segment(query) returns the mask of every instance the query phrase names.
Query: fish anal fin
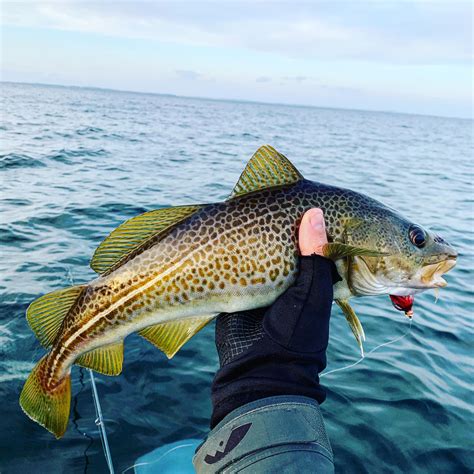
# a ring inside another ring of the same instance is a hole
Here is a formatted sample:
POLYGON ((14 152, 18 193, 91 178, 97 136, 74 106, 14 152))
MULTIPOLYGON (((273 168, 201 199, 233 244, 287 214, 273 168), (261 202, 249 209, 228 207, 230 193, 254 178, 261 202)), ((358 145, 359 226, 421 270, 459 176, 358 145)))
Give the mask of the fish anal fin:
POLYGON ((355 337, 361 352, 361 356, 364 357, 363 342, 365 339, 365 334, 362 325, 359 320, 353 309, 347 300, 335 299, 336 302, 343 312, 350 327, 355 337))
POLYGON ((87 368, 89 368, 95 371, 106 375, 115 376, 120 374, 122 370, 124 346, 123 341, 122 341, 109 345, 97 348, 84 354, 83 354, 76 359, 75 364, 87 368))
POLYGON ((63 320, 85 287, 85 285, 78 285, 49 293, 37 299, 31 303, 27 310, 26 315, 28 323, 42 345, 46 348, 51 347, 60 329, 63 320))
POLYGON ((384 256, 389 255, 386 253, 369 249, 358 247, 353 246, 338 242, 334 242, 325 244, 323 248, 323 255, 327 258, 334 260, 342 258, 359 256, 376 257, 384 256))
POLYGON ((200 209, 201 205, 190 205, 165 208, 147 212, 132 218, 122 224, 109 234, 99 246, 96 250, 91 261, 90 265, 93 270, 100 274, 110 271, 127 261, 133 253, 151 241, 156 242, 168 231, 200 209))
POLYGON ((293 184, 302 179, 302 175, 286 157, 269 145, 262 145, 255 153, 247 164, 232 192, 229 198, 230 199, 263 189, 271 187, 293 184))
POLYGON ((155 325, 148 327, 138 332, 139 334, 163 352, 170 359, 175 355, 184 344, 217 315, 211 314, 209 315, 203 315, 155 325))

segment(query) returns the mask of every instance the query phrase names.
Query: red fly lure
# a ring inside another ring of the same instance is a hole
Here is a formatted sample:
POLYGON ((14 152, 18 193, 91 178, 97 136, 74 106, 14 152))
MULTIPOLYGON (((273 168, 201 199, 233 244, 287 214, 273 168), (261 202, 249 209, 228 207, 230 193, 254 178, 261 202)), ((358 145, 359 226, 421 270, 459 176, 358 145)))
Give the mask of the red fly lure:
POLYGON ((414 296, 411 295, 407 296, 403 296, 389 295, 393 305, 396 309, 400 311, 404 311, 406 316, 411 319, 414 313, 413 310, 414 296))

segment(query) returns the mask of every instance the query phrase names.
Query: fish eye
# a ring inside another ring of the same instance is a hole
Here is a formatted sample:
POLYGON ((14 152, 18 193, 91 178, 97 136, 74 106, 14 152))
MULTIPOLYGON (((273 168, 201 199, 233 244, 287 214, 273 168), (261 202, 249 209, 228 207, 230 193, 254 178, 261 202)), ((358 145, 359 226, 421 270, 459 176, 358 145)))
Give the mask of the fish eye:
POLYGON ((412 225, 409 230, 409 237, 412 244, 419 248, 423 248, 425 246, 426 242, 426 237, 427 239, 426 233, 422 228, 416 225, 412 225))

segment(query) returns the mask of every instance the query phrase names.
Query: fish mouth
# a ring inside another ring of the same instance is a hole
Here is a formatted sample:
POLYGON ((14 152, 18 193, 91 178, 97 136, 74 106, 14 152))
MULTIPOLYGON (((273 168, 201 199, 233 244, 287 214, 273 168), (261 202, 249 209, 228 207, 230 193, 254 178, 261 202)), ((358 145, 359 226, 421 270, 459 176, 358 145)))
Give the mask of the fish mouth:
POLYGON ((410 279, 398 282, 382 277, 376 275, 371 272, 364 258, 357 258, 357 268, 359 271, 357 276, 352 272, 352 277, 350 280, 350 286, 353 292, 361 296, 382 294, 386 294, 398 296, 404 296, 413 295, 429 289, 442 288, 447 286, 447 282, 442 276, 453 268, 456 264, 457 255, 441 256, 437 256, 417 271, 410 279))
POLYGON ((450 255, 449 258, 440 259, 438 258, 435 262, 424 265, 410 280, 395 286, 390 292, 391 295, 404 296, 412 295, 429 289, 444 288, 448 284, 442 276, 452 269, 456 264, 456 257, 450 255))
POLYGON ((389 295, 394 308, 400 311, 404 311, 405 315, 411 319, 414 313, 413 311, 414 295, 419 292, 432 288, 436 289, 446 287, 447 283, 441 275, 445 274, 456 265, 456 256, 449 256, 447 259, 439 260, 424 266, 420 271, 421 275, 418 275, 421 285, 412 285, 408 288, 395 288, 389 295))
POLYGON ((421 270, 420 280, 422 288, 442 288, 447 286, 447 282, 442 276, 453 268, 456 264, 456 258, 455 256, 424 266, 421 270))

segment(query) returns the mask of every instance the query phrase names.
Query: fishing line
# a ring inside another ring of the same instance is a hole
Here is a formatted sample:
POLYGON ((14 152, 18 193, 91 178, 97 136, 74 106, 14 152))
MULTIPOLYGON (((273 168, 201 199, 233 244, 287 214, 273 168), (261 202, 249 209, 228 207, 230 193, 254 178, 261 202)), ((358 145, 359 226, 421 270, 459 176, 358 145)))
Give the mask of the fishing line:
POLYGON ((89 449, 93 444, 94 438, 90 436, 87 432, 84 432, 79 428, 78 421, 81 417, 78 408, 78 400, 79 396, 83 391, 85 387, 84 378, 84 369, 81 367, 79 367, 79 381, 81 386, 79 391, 74 397, 73 408, 72 406, 73 413, 73 417, 72 422, 77 432, 81 435, 87 438, 89 441, 83 453, 84 459, 85 459, 84 474, 86 474, 90 463, 89 457, 87 453, 89 449))
POLYGON ((401 340, 410 334, 412 329, 413 317, 409 321, 409 326, 406 332, 392 340, 379 344, 355 362, 343 367, 337 368, 324 373, 319 376, 321 378, 325 376, 330 374, 348 369, 353 367, 357 365, 370 355, 376 351, 381 348, 392 344, 401 340))
POLYGON ((145 462, 137 463, 125 469, 122 473, 123 474, 130 470, 136 468, 134 467, 149 465, 155 464, 160 461, 163 457, 175 450, 185 447, 190 446, 195 446, 192 444, 184 444, 173 447, 169 450, 161 455, 159 458, 151 462, 145 462))
MULTIPOLYGON (((110 474, 114 474, 114 470, 113 463, 111 455, 106 431, 99 398, 97 390, 93 373, 92 369, 88 369, 91 381, 92 393, 96 416, 95 423, 98 428, 104 453, 109 470, 110 474)), ((74 285, 74 279, 71 271, 69 267, 67 267, 67 277, 72 285, 74 285)))
POLYGON ((114 469, 112 459, 110 452, 106 430, 99 399, 94 377, 92 370, 88 369, 90 375, 94 404, 95 408, 96 416, 95 424, 98 426, 104 453, 109 470, 110 474, 114 474, 114 469))

